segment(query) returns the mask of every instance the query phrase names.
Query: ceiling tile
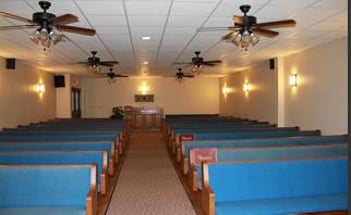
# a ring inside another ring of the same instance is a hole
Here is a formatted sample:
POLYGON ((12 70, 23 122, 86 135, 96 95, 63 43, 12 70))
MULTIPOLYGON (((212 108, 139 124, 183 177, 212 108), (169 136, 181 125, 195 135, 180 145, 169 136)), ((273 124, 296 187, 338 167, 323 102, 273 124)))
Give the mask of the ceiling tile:
POLYGON ((102 15, 113 14, 123 15, 124 11, 122 1, 98 1, 80 0, 76 0, 77 4, 84 12, 86 14, 102 15))
POLYGON ((160 1, 125 1, 126 7, 127 12, 128 16, 133 15, 154 15, 158 16, 163 15, 167 15, 169 10, 170 2, 160 1))
POLYGON ((178 15, 183 16, 181 15, 194 16, 198 15, 201 16, 206 16, 210 15, 211 11, 213 10, 216 5, 215 3, 194 2, 193 2, 174 2, 172 7, 171 14, 172 15, 178 15))

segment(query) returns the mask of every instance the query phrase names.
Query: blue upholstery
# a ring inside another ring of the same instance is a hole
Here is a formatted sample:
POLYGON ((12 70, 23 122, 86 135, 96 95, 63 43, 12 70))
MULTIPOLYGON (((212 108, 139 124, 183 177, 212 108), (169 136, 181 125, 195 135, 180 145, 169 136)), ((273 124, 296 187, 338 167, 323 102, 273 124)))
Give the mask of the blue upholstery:
POLYGON ((348 178, 347 157, 340 158, 330 158, 303 160, 294 160, 259 162, 235 163, 217 163, 208 165, 209 179, 209 184, 215 194, 215 202, 217 214, 241 214, 240 211, 251 210, 253 214, 260 214, 260 211, 264 211, 264 214, 284 214, 292 212, 304 212, 328 210, 343 210, 347 209, 347 182, 348 178), (266 206, 261 203, 265 201, 268 201, 266 206), (220 203, 225 203, 223 209, 220 203), (234 213, 236 207, 239 213, 234 213), (228 209, 230 204, 233 203, 229 211, 228 209), (223 213, 227 211, 231 213, 223 213))
POLYGON ((16 166, 0 166, 0 208, 27 207, 78 207, 82 209, 86 208, 86 197, 89 192, 91 184, 91 166, 86 165, 74 166, 66 166, 48 165, 46 166, 26 166, 22 167, 16 166))
POLYGON ((251 139, 223 140, 219 140, 221 141, 215 140, 185 141, 183 145, 185 150, 185 157, 189 157, 189 148, 203 148, 214 147, 218 148, 233 147, 242 147, 265 146, 276 146, 293 145, 300 144, 304 145, 305 144, 309 145, 313 143, 313 144, 334 143, 342 143, 347 141, 344 135, 331 135, 329 136, 316 136, 296 137, 274 138, 251 139))
POLYGON ((199 128, 181 129, 174 129, 173 131, 175 135, 194 133, 196 137, 197 132, 198 133, 205 133, 203 132, 210 133, 219 133, 238 132, 249 132, 268 131, 297 131, 297 127, 283 127, 281 128, 264 126, 254 127, 249 127, 246 126, 242 127, 236 127, 238 128, 232 127, 227 127, 223 128, 219 127, 199 128))
POLYGON ((196 133, 195 136, 196 140, 205 140, 210 139, 214 140, 233 139, 245 139, 250 138, 248 139, 257 138, 278 137, 300 136, 314 136, 319 135, 319 133, 315 131, 278 131, 272 132, 258 131, 256 132, 251 132, 233 133, 227 132, 229 133, 205 133, 207 132, 201 133, 196 133))
POLYGON ((229 215, 233 214, 246 215, 279 215, 294 214, 303 212, 306 213, 320 211, 333 211, 342 209, 346 209, 344 205, 347 205, 347 200, 346 193, 342 195, 314 196, 307 197, 293 198, 271 199, 243 201, 229 202, 218 202, 216 205, 216 215, 229 215))
POLYGON ((84 208, 80 207, 32 207, 2 208, 0 206, 0 214, 3 215, 86 215, 84 208))
MULTIPOLYGON (((308 158, 312 157, 335 156, 346 156, 348 152, 346 144, 332 144, 330 145, 315 145, 293 146, 283 147, 285 146, 277 147, 263 147, 241 148, 221 148, 217 150, 217 156, 218 162, 233 161, 246 161, 275 159, 308 158)), ((200 165, 195 165, 195 169, 197 172, 198 182, 199 188, 201 188, 202 180, 202 171, 200 165)))
POLYGON ((12 135, 0 136, 0 141, 12 142, 21 141, 35 141, 39 142, 52 141, 56 141, 60 142, 65 141, 114 141, 117 139, 117 135, 93 135, 95 134, 89 135, 70 135, 72 136, 66 135, 59 135, 61 134, 53 135, 34 135, 36 136, 30 135, 12 135))
POLYGON ((95 142, 10 142, 8 143, 0 142, 0 152, 11 151, 43 151, 58 150, 63 151, 72 150, 76 150, 80 151, 85 150, 99 151, 100 150, 104 151, 108 151, 108 154, 109 160, 112 156, 112 148, 113 146, 111 142, 107 141, 99 141, 95 142))
MULTIPOLYGON (((35 151, 37 152, 12 152, 0 153, 0 165, 20 165, 20 164, 24 165, 29 164, 27 165, 39 164, 43 165, 48 164, 77 165, 81 165, 97 164, 97 172, 98 176, 100 176, 103 172, 103 167, 104 163, 103 158, 103 151, 58 151, 47 151, 41 152, 35 151)), ((98 187, 98 191, 101 191, 101 178, 97 176, 98 187)))

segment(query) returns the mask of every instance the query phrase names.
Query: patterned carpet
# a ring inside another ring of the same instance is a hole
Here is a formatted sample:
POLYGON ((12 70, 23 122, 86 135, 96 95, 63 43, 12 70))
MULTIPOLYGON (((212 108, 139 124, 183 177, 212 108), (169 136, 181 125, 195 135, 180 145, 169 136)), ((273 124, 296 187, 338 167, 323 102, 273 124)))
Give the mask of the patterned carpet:
POLYGON ((162 137, 160 132, 136 132, 131 135, 131 139, 129 147, 116 188, 112 197, 107 213, 107 215, 116 215, 118 214, 129 215, 196 215, 191 203, 186 194, 173 166, 162 141, 162 137))

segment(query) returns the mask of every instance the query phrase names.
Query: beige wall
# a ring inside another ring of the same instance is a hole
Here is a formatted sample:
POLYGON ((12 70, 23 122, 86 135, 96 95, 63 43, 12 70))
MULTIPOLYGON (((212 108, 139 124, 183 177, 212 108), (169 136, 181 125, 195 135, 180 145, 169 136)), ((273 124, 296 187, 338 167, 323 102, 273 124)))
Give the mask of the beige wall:
POLYGON ((16 70, 9 70, 5 68, 5 59, 0 57, 0 128, 9 127, 15 127, 19 125, 23 125, 55 118, 55 94, 53 76, 52 74, 38 70, 28 65, 24 64, 19 60, 16 60, 16 70), (42 82, 45 86, 45 92, 40 95, 37 91, 37 85, 42 82))
POLYGON ((297 54, 284 58, 285 76, 288 77, 290 73, 297 73, 298 77, 298 85, 295 89, 288 86, 288 79, 285 80, 285 118, 284 120, 286 125, 299 125, 303 129, 321 129, 324 134, 330 134, 347 133, 347 120, 348 116, 347 109, 348 100, 347 87, 348 86, 347 79, 348 68, 347 51, 347 38, 308 50, 302 53, 297 54))
POLYGON ((173 78, 158 77, 152 78, 117 78, 115 83, 109 85, 106 78, 82 79, 82 117, 109 117, 113 106, 121 106, 125 105, 159 107, 163 107, 165 114, 219 114, 219 100, 218 96, 219 86, 219 82, 218 78, 207 78, 199 76, 192 79, 186 79, 180 84, 173 78), (150 88, 149 94, 154 94, 155 100, 153 103, 134 103, 134 94, 141 94, 139 87, 144 83, 150 88))
POLYGON ((70 118, 72 117, 71 104, 71 79, 70 75, 66 74, 64 75, 65 79, 65 87, 56 88, 56 117, 59 118, 70 118))
POLYGON ((226 76, 220 80, 220 114, 226 116, 231 115, 246 118, 255 119, 263 121, 268 121, 271 123, 277 123, 277 108, 278 96, 277 73, 276 69, 273 70, 269 69, 269 65, 268 60, 253 66, 251 69, 226 76), (249 83, 251 88, 249 92, 245 93, 243 90, 243 85, 246 81, 249 83), (222 91, 224 84, 233 91, 225 94, 222 91))
POLYGON ((266 120, 272 123, 277 123, 281 126, 300 126, 301 129, 321 129, 322 134, 342 134, 347 133, 347 120, 348 116, 347 109, 347 89, 348 85, 347 80, 348 65, 347 56, 347 39, 342 39, 304 51, 304 52, 285 57, 278 57, 276 64, 277 71, 269 70, 266 62, 260 65, 256 65, 252 69, 238 73, 233 74, 220 79, 220 89, 226 83, 228 87, 233 87, 233 93, 228 93, 226 97, 220 91, 220 114, 225 115, 231 115, 261 120, 266 120), (294 88, 289 86, 289 75, 296 72, 298 76, 298 86, 294 88), (253 84, 253 90, 246 95, 243 93, 242 86, 246 79, 253 84))

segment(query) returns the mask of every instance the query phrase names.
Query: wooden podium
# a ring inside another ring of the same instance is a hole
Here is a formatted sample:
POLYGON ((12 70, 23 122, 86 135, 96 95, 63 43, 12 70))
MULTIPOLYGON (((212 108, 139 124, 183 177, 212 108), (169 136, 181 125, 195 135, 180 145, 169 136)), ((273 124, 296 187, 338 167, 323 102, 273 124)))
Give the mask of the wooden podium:
POLYGON ((131 130, 132 129, 157 129, 157 130, 161 129, 161 123, 163 114, 163 110, 160 108, 143 108, 133 107, 133 110, 127 118, 129 121, 131 130))

